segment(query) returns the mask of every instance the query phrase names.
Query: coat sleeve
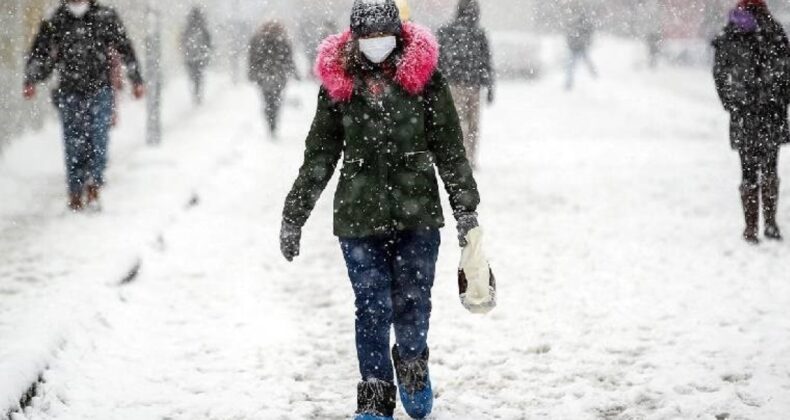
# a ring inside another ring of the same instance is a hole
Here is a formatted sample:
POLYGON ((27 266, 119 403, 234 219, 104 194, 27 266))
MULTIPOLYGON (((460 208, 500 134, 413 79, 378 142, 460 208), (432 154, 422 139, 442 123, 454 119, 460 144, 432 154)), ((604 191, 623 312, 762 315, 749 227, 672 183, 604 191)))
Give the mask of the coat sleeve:
POLYGON ((446 34, 446 29, 443 27, 437 31, 437 41, 440 47, 439 63, 438 67, 440 71, 445 72, 449 65, 448 60, 448 44, 446 34))
POLYGON ((210 52, 214 49, 212 36, 211 33, 208 28, 204 25, 202 29, 207 50, 210 52))
POLYGON ((287 222, 300 227, 304 226, 322 193, 334 173, 343 148, 343 132, 342 115, 337 105, 331 101, 326 91, 323 87, 319 94, 317 111, 309 133, 307 137, 303 163, 299 171, 299 175, 286 199, 282 218, 287 222))
POLYGON ((122 21, 115 11, 111 11, 109 15, 108 29, 110 32, 110 38, 113 45, 112 46, 119 54, 127 70, 127 76, 134 85, 143 84, 143 79, 141 74, 139 62, 134 48, 131 41, 128 36, 126 29, 122 21))
POLYGON ((776 49, 777 61, 780 67, 775 71, 779 77, 776 96, 778 101, 782 106, 787 107, 790 102, 790 41, 784 29, 777 22, 776 49))
POLYGON ((713 70, 713 75, 718 95, 723 106, 727 111, 732 111, 735 105, 730 84, 730 77, 729 70, 731 66, 728 52, 726 47, 721 39, 717 39, 713 44, 715 49, 715 56, 713 70))
POLYGON ((52 74, 54 67, 54 63, 57 46, 56 35, 57 37, 57 30, 56 25, 53 21, 45 20, 41 25, 30 50, 25 70, 25 84, 33 84, 45 81, 52 74))
POLYGON ((290 77, 299 78, 298 72, 294 58, 293 47, 290 41, 286 40, 285 43, 285 55, 286 75, 290 77))
POLYGON ((448 85, 441 73, 437 72, 425 92, 426 117, 426 131, 428 135, 429 148, 436 158, 438 170, 447 191, 453 212, 456 217, 464 213, 475 212, 480 201, 477 185, 464 147, 462 130, 454 102, 448 85))
POLYGON ((258 62, 258 53, 257 55, 259 39, 256 34, 249 42, 247 50, 248 60, 247 59, 248 67, 248 80, 255 82, 257 82, 258 62))
POLYGON ((488 89, 493 91, 495 87, 495 77, 493 65, 493 60, 491 52, 489 39, 487 34, 483 31, 481 44, 482 46, 483 72, 483 85, 487 87, 488 89))

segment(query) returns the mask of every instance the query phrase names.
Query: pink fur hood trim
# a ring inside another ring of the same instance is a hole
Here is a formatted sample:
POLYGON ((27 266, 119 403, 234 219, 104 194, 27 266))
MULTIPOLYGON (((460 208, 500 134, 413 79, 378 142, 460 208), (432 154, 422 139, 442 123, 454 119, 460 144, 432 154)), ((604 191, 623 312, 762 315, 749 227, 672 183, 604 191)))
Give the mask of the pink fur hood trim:
MULTIPOLYGON (((433 76, 438 66, 439 54, 439 47, 436 39, 429 29, 417 24, 404 21, 402 35, 404 43, 402 58, 398 63, 394 81, 411 95, 417 95, 421 94, 433 76)), ((346 32, 328 37, 320 46, 314 72, 327 90, 330 97, 337 102, 349 102, 354 94, 354 78, 345 69, 345 56, 348 52, 348 44, 354 41, 351 32, 346 32)))

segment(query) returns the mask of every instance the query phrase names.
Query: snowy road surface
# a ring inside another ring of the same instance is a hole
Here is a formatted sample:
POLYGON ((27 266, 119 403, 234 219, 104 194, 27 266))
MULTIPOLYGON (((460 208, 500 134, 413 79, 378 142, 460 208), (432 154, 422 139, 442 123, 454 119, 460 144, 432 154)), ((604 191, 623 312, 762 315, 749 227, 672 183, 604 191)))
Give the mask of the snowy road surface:
MULTIPOLYGON (((500 306, 487 318, 467 314, 458 301, 454 270, 459 256, 452 226, 445 230, 430 339, 437 404, 433 419, 783 419, 790 413, 790 244, 747 246, 741 240, 737 156, 728 149, 726 118, 716 101, 710 79, 704 71, 668 69, 655 74, 637 71, 614 59, 598 82, 582 81, 578 92, 562 93, 560 76, 550 76, 536 84, 502 84, 497 105, 485 113, 481 172, 478 176, 483 198, 481 217, 500 287, 500 306)), ((263 137, 257 96, 251 87, 227 88, 180 128, 196 138, 194 151, 181 144, 169 157, 212 152, 194 187, 200 198, 195 206, 174 212, 138 252, 144 267, 134 283, 121 287, 95 279, 82 280, 85 290, 73 304, 92 308, 56 353, 32 406, 13 420, 347 419, 355 407, 356 364, 353 342, 353 299, 336 239, 331 236, 331 185, 306 228, 302 256, 292 265, 279 256, 277 237, 282 203, 300 161, 302 141, 309 126, 316 87, 306 84, 291 88, 282 137, 274 144, 263 137)), ((124 195, 143 196, 130 181, 110 185, 106 213, 88 219, 99 226, 129 219, 124 195)), ((790 201, 783 201, 780 212, 784 225, 790 230, 790 201)), ((75 222, 68 215, 47 229, 75 222)), ((115 167, 114 178, 125 176, 115 167)), ((780 173, 790 175, 784 162, 780 173)), ((188 170, 181 177, 198 176, 188 170)))

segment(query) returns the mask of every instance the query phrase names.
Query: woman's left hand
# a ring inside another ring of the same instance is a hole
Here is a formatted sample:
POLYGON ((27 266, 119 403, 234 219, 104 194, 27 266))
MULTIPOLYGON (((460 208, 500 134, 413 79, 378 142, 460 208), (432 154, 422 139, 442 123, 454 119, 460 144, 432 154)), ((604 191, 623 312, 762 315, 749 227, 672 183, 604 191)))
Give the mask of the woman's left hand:
POLYGON ((473 212, 466 213, 461 213, 456 215, 459 245, 463 248, 468 245, 466 237, 471 230, 479 226, 477 215, 477 213, 473 212))
POLYGON ((280 243, 281 251, 286 260, 290 262, 300 254, 301 228, 283 220, 280 235, 280 243))

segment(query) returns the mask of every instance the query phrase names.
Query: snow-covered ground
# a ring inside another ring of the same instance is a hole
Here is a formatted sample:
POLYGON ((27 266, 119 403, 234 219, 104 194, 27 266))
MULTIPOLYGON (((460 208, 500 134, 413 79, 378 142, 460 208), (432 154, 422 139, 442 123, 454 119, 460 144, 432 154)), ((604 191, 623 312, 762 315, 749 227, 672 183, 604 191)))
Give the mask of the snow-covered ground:
MULTIPOLYGON (((436 287, 431 335, 432 369, 438 399, 433 419, 782 419, 790 412, 790 244, 745 245, 740 238, 742 223, 738 200, 739 166, 727 140, 727 118, 718 103, 707 71, 667 68, 654 73, 639 69, 636 46, 606 39, 597 50, 602 79, 580 78, 578 90, 565 93, 560 69, 550 66, 546 78, 535 84, 502 83, 495 106, 485 110, 480 181, 483 198, 481 217, 500 289, 499 307, 486 318, 467 314, 458 300, 454 276, 459 255, 452 225, 446 229, 436 287)), ((316 86, 305 83, 290 88, 282 138, 273 143, 264 137, 255 89, 215 82, 207 106, 194 111, 184 104, 169 115, 166 142, 160 149, 145 149, 140 138, 141 109, 135 104, 114 140, 112 170, 103 215, 74 216, 63 213, 61 167, 57 153, 42 151, 58 147, 55 127, 16 143, 0 161, 1 196, 19 198, 1 204, 0 271, 0 372, 19 371, 14 380, 21 383, 33 372, 20 363, 48 365, 32 406, 13 420, 347 419, 354 410, 357 373, 353 339, 353 298, 336 239, 331 236, 331 185, 306 228, 302 256, 292 265, 280 258, 277 238, 282 202, 301 159, 302 143, 312 116, 316 86), (139 260, 142 268, 134 283, 118 286, 119 279, 139 260)), ((790 230, 790 200, 781 203, 780 220, 790 230)), ((6 390, 18 385, 0 375, 0 407, 6 390)))

